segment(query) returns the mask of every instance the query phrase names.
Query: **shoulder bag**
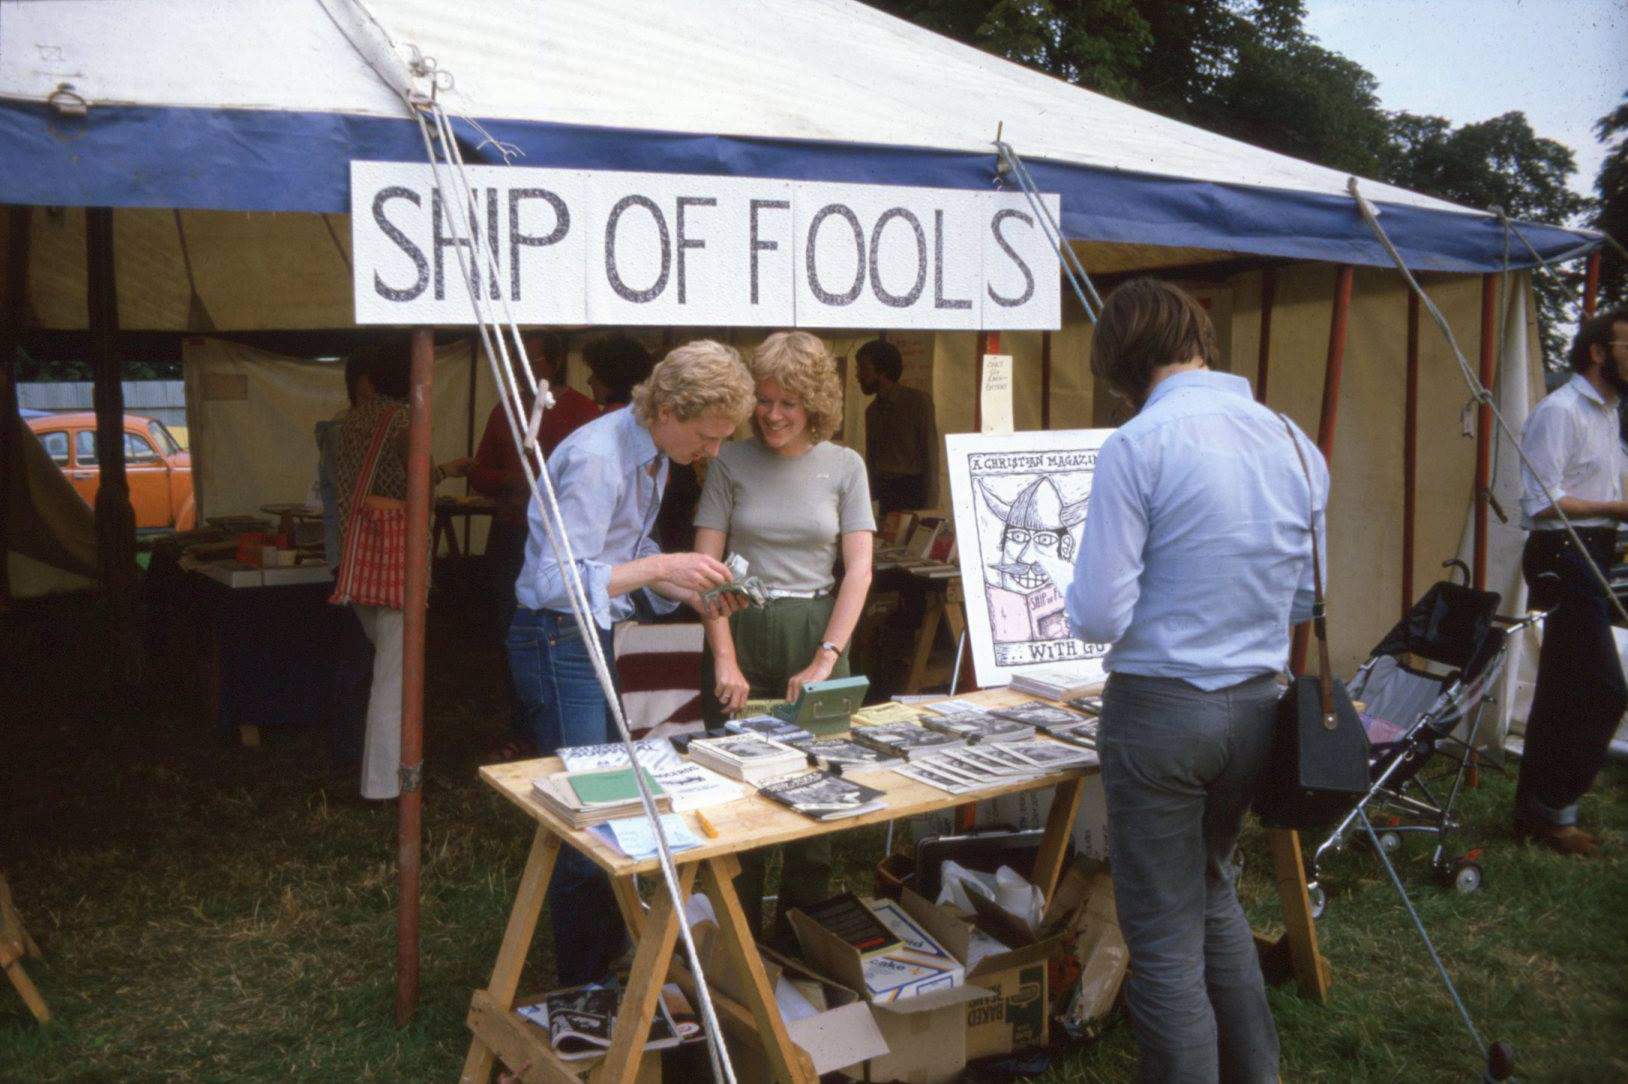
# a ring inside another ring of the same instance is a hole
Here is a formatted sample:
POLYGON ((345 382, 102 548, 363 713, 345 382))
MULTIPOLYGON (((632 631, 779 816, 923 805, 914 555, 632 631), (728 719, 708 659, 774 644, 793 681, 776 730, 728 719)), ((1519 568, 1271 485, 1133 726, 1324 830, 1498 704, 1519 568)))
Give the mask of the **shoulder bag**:
POLYGON ((1309 486, 1314 584, 1313 626, 1318 648, 1318 674, 1294 676, 1279 704, 1275 733, 1253 807, 1262 823, 1269 827, 1309 830, 1325 828, 1352 809, 1370 787, 1367 737, 1343 683, 1331 678, 1320 560, 1317 548, 1315 494, 1304 454, 1288 420, 1280 414, 1309 486))
POLYGON ((390 424, 400 408, 396 407, 381 416, 352 492, 348 518, 344 526, 339 568, 333 592, 328 601, 336 606, 348 603, 403 609, 406 547, 406 513, 403 507, 369 507, 366 498, 371 489, 390 424))

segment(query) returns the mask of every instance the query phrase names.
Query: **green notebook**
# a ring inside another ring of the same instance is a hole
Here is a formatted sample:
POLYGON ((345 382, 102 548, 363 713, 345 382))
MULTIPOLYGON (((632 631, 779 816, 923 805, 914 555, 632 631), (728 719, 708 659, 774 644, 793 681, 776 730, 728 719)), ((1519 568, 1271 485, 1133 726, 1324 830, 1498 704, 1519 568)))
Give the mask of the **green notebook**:
MULTIPOLYGON (((569 783, 578 800, 585 804, 597 804, 638 800, 639 794, 637 783, 630 767, 574 773, 568 775, 569 783)), ((663 797, 665 792, 660 784, 645 770, 644 779, 653 798, 663 797)))

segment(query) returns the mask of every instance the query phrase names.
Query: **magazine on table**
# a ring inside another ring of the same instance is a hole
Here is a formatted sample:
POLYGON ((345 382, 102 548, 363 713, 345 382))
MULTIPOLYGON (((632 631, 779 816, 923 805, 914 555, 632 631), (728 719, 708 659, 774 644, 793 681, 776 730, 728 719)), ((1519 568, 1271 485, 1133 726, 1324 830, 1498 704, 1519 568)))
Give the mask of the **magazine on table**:
POLYGON ((905 764, 892 769, 897 774, 914 781, 920 782, 952 794, 960 794, 977 789, 978 784, 966 777, 940 767, 937 759, 930 759, 905 764))
MULTIPOLYGON (((629 763, 626 748, 621 741, 581 746, 566 747, 558 750, 558 754, 566 771, 587 771, 623 767, 629 763)), ((682 762, 671 742, 664 738, 638 740, 633 743, 640 764, 653 774, 662 767, 682 762)))
POLYGON ((1025 723, 1038 729, 1047 730, 1053 727, 1080 722, 1088 718, 1081 713, 1068 708, 1031 701, 993 710, 995 715, 1025 723))
POLYGON ((1073 698, 1069 698, 1064 701, 1068 706, 1092 716, 1101 716, 1103 704, 1101 695, 1089 695, 1073 698))
POLYGON ((969 700, 956 698, 921 704, 929 711, 942 715, 952 715, 958 713, 985 713, 988 709, 983 705, 969 700))
POLYGON ((757 785, 767 780, 796 771, 807 764, 806 752, 796 747, 748 733, 694 739, 689 744, 688 749, 691 760, 729 776, 757 785))
MULTIPOLYGON (((723 804, 741 799, 748 793, 740 784, 704 766, 680 757, 668 739, 643 739, 635 743, 639 761, 669 797, 672 811, 683 812, 723 804)), ((568 771, 606 769, 626 766, 628 761, 625 747, 618 742, 560 749, 559 754, 568 771)))
POLYGON ((814 740, 815 735, 802 727, 771 714, 764 714, 729 720, 724 723, 724 729, 730 733, 749 734, 790 745, 803 746, 814 740))
POLYGON ((1012 755, 999 755, 999 745, 973 747, 940 755, 934 762, 947 762, 952 768, 961 769, 994 782, 1006 782, 1042 774, 1042 770, 1030 763, 1012 755))
POLYGON ((828 821, 851 817, 885 808, 884 792, 823 771, 810 771, 775 780, 760 787, 759 793, 815 820, 828 821))
POLYGON ((803 746, 819 768, 841 774, 850 774, 889 769, 903 762, 903 758, 885 752, 863 743, 843 738, 819 739, 803 746))
POLYGON ((1078 745, 1084 748, 1096 750, 1098 742, 1098 720, 1092 718, 1068 725, 1051 728, 1049 732, 1050 736, 1058 740, 1078 745))
POLYGON ((1048 771, 1069 769, 1099 763, 1095 752, 1073 744, 1041 739, 1033 739, 1027 742, 1007 743, 1006 750, 1048 771))
MULTIPOLYGON (((623 991, 618 984, 592 984, 548 993, 540 1004, 518 1007, 517 1013, 548 1031, 553 1050, 563 1060, 577 1060, 602 1055, 610 1048, 612 1031, 619 1009, 623 991)), ((663 998, 658 998, 644 1050, 660 1050, 678 1045, 684 1039, 663 998)))
POLYGON ((986 742, 995 743, 1021 740, 1032 737, 1035 732, 1034 726, 990 712, 959 712, 948 715, 928 716, 921 720, 923 726, 958 737, 969 743, 986 742))
POLYGON ((923 714, 913 706, 894 701, 889 701, 863 707, 852 714, 851 725, 860 726, 878 725, 889 723, 907 723, 916 722, 923 714))
POLYGON ((851 732, 853 739, 890 755, 912 760, 939 752, 966 747, 965 739, 909 723, 895 723, 863 727, 851 732))

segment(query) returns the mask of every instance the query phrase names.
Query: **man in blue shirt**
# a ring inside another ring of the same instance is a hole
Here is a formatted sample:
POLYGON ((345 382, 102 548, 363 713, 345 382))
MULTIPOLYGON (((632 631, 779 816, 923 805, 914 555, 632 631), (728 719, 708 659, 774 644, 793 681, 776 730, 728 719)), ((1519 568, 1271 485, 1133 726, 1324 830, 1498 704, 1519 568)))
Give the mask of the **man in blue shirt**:
POLYGON ((1091 370, 1139 412, 1105 441, 1098 456, 1075 574, 1065 602, 1072 632, 1085 642, 1110 643, 1100 740, 1112 872, 1120 923, 1132 956, 1127 996, 1140 1049, 1140 1081, 1277 1081, 1279 1049, 1250 929, 1237 900, 1232 857, 1243 816, 1255 793, 1271 739, 1292 622, 1310 618, 1314 518, 1320 545, 1328 481, 1325 461, 1301 431, 1252 399, 1247 380, 1209 368, 1219 358, 1214 330, 1203 308, 1182 291, 1147 278, 1119 286, 1106 301, 1092 343, 1091 370))
MULTIPOLYGON (((661 553, 652 533, 671 462, 686 464, 713 455, 752 410, 754 385, 736 350, 704 339, 674 349, 634 391, 630 408, 606 414, 574 431, 548 456, 547 467, 557 498, 569 561, 554 549, 537 499, 530 504, 525 562, 515 585, 518 607, 508 632, 507 645, 517 704, 542 756, 553 755, 560 748, 613 741, 614 721, 570 602, 568 569, 575 567, 606 662, 613 658, 611 631, 614 623, 642 614, 670 612, 684 602, 706 616, 723 616, 738 606, 732 595, 710 612, 700 596, 732 578, 724 564, 701 553, 661 553)), ((588 859, 567 846, 559 854, 548 890, 560 985, 573 986, 604 980, 624 943, 622 924, 609 879, 588 859)))

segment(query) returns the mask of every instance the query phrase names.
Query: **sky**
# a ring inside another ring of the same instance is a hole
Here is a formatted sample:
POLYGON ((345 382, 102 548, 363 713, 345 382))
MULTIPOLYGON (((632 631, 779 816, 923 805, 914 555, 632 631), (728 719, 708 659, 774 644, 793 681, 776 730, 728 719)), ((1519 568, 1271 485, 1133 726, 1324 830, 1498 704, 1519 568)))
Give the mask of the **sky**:
POLYGON ((1563 143, 1575 153, 1578 169, 1570 185, 1589 196, 1605 150, 1595 139, 1592 125, 1619 103, 1628 87, 1628 0, 1306 0, 1305 28, 1324 46, 1362 65, 1376 77, 1382 109, 1445 117, 1457 125, 1481 121, 1515 110, 1523 111, 1536 134, 1563 143))

